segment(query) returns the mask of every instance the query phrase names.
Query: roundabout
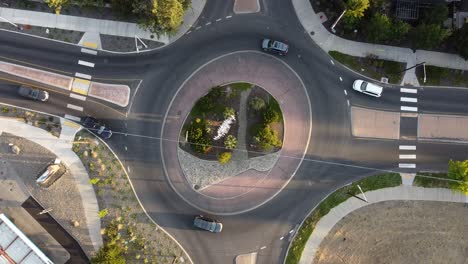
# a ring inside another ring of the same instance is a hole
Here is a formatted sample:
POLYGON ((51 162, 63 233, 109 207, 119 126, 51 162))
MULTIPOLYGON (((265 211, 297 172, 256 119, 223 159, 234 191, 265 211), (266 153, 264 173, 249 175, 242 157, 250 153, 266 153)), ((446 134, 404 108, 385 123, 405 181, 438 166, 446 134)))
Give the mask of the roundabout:
POLYGON ((183 83, 174 96, 166 113, 161 134, 167 140, 161 141, 161 153, 165 174, 169 183, 176 193, 188 203, 202 211, 218 215, 234 215, 252 210, 268 202, 284 188, 294 175, 301 163, 309 143, 310 134, 312 129, 312 117, 311 108, 307 93, 301 80, 296 73, 283 62, 269 55, 254 51, 240 51, 221 56, 212 60, 199 68, 183 83), (204 97, 212 87, 236 82, 247 82, 263 88, 277 100, 282 111, 284 128, 283 145, 270 160, 271 165, 263 169, 249 167, 239 170, 235 173, 206 185, 201 188, 197 188, 180 162, 184 152, 180 150, 181 133, 186 119, 190 114, 197 98, 204 97), (168 122, 167 116, 180 116, 177 120, 172 119, 168 122))

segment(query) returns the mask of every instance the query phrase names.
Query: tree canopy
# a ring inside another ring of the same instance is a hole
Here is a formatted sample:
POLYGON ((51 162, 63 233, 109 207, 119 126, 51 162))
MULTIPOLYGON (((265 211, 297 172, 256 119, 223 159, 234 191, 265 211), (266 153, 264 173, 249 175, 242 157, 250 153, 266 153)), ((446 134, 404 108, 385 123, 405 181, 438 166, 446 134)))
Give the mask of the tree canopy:
POLYGON ((466 60, 468 60, 468 24, 465 23, 463 27, 459 30, 454 33, 454 38, 453 42, 458 53, 458 54, 466 60))
POLYGON ((453 190, 459 191, 465 194, 466 195, 468 195, 468 160, 462 161, 456 161, 450 160, 449 162, 448 173, 448 177, 459 182, 453 182, 451 185, 453 190))

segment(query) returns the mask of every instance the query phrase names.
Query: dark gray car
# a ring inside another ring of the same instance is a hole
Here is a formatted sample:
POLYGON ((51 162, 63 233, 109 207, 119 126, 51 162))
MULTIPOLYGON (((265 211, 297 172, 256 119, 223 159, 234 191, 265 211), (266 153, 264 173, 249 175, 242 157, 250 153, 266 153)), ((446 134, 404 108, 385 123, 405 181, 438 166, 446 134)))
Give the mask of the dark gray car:
POLYGON ((48 92, 37 89, 32 88, 27 86, 20 86, 18 91, 19 95, 29 98, 34 100, 43 101, 43 102, 48 100, 49 96, 48 92))
POLYGON ((262 48, 264 51, 280 55, 285 55, 288 53, 289 47, 288 45, 282 42, 274 40, 268 39, 263 39, 261 44, 262 48))
POLYGON ((206 230, 214 233, 218 233, 222 231, 223 225, 215 220, 213 219, 208 218, 201 215, 200 216, 196 216, 194 220, 194 226, 198 227, 198 228, 206 230))

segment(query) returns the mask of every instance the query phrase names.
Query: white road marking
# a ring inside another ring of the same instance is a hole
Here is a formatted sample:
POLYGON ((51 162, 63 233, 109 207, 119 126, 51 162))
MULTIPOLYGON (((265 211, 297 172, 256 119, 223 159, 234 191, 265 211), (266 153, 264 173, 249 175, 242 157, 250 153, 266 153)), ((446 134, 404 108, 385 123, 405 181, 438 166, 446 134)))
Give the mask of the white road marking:
POLYGON ((200 26, 199 26, 194 29, 197 30, 198 30, 202 27, 200 26))
POLYGON ((73 98, 84 101, 86 101, 86 96, 78 95, 79 94, 70 93, 70 97, 73 98))
POLYGON ((400 92, 404 93, 408 93, 417 94, 417 89, 402 88, 401 87, 400 92))
POLYGON ((97 55, 97 51, 96 50, 92 50, 84 48, 81 48, 81 52, 93 55, 97 55))
POLYGON ((399 148, 401 150, 416 150, 416 146, 412 145, 400 145, 399 148))
POLYGON ((78 60, 78 64, 81 65, 89 67, 94 67, 95 64, 93 63, 81 60, 78 60))
POLYGON ((230 15, 225 17, 227 18, 225 19, 229 19, 233 17, 230 15))
POLYGON ((330 60, 333 66, 334 65, 335 65, 334 61, 332 60, 330 60))
POLYGON ((75 73, 75 77, 86 79, 91 80, 92 76, 91 75, 79 73, 75 73))
POLYGON ((125 151, 128 151, 128 149, 126 145, 125 147, 125 151))
POLYGON ((187 35, 191 33, 193 31, 189 31, 186 33, 187 35))
POLYGON ((67 104, 67 108, 73 109, 79 111, 83 111, 83 107, 78 106, 71 104, 67 104))
POLYGON ((207 22, 205 25, 207 26, 211 24, 211 22, 207 22))
POLYGON ((400 154, 399 157, 399 159, 416 159, 416 155, 414 154, 400 154))
POLYGON ((399 163, 399 168, 416 168, 416 164, 412 163, 399 163))
POLYGON ((127 169, 129 173, 131 171, 129 166, 127 166, 127 169))
POLYGON ((266 246, 264 246, 259 249, 261 250, 266 249, 266 246))
POLYGON ((344 94, 347 95, 347 91, 345 90, 344 89, 344 94))
POLYGON ((408 102, 417 103, 417 98, 403 97, 400 98, 402 102, 408 102))
POLYGON ((348 99, 347 101, 347 105, 350 106, 350 103, 348 99))
POLYGON ((82 121, 81 120, 81 118, 71 115, 66 114, 65 113, 64 118, 78 122, 82 121))
POLYGON ((401 106, 401 111, 408 111, 417 112, 418 110, 418 108, 417 107, 401 106))
POLYGON ((220 18, 216 19, 216 22, 218 22, 222 20, 223 19, 220 18))
POLYGON ((293 229, 289 231, 289 235, 290 234, 294 232, 294 229, 293 229))
POLYGON ((284 236, 280 237, 280 240, 283 240, 284 238, 284 236))
POLYGON ((343 80, 341 76, 339 77, 340 81, 344 81, 343 80))

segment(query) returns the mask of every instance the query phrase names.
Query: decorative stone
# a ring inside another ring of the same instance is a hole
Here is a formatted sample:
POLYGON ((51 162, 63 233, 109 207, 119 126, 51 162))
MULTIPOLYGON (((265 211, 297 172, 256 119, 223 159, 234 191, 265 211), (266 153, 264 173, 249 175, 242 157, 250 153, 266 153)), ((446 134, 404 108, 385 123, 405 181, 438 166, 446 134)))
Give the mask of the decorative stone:
POLYGON ((15 154, 17 155, 20 154, 20 150, 21 151, 19 147, 15 145, 11 145, 11 151, 15 154))
POLYGON ((80 223, 78 221, 74 220, 72 220, 72 225, 75 227, 79 227, 80 225, 80 223))

